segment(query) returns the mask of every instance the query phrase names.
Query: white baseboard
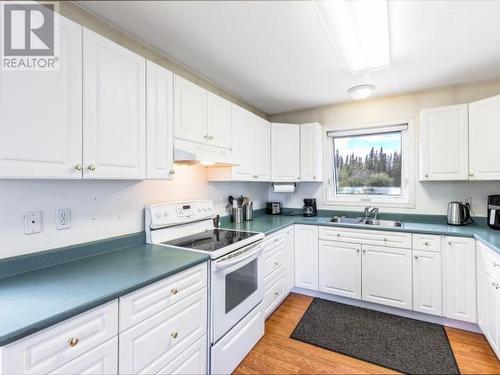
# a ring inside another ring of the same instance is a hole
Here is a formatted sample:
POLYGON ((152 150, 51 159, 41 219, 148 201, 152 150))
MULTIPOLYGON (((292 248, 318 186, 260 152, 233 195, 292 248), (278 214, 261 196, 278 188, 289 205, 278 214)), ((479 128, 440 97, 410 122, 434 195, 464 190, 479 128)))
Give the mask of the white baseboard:
POLYGON ((294 287, 292 292, 333 301, 345 304, 364 308, 419 320, 429 322, 482 334, 481 330, 477 324, 431 315, 423 313, 386 306, 364 301, 351 299, 346 297, 337 296, 322 292, 294 287))

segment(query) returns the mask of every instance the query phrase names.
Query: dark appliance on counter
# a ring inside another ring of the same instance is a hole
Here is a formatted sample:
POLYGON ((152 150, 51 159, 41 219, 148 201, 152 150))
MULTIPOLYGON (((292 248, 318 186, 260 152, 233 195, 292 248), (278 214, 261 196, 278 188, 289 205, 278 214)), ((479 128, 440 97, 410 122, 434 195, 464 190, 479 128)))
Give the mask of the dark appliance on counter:
POLYGON ((464 225, 472 223, 472 218, 470 214, 470 207, 469 203, 454 202, 450 202, 448 205, 447 216, 449 226, 450 225, 464 225))
POLYGON ((489 196, 488 197, 488 226, 491 228, 496 230, 500 230, 500 195, 491 195, 489 196))
POLYGON ((266 213, 270 215, 279 215, 282 213, 282 209, 281 204, 280 202, 267 202, 266 207, 266 213))
POLYGON ((316 199, 310 198, 306 198, 305 200, 304 198, 303 215, 305 217, 312 217, 317 216, 317 206, 316 199))

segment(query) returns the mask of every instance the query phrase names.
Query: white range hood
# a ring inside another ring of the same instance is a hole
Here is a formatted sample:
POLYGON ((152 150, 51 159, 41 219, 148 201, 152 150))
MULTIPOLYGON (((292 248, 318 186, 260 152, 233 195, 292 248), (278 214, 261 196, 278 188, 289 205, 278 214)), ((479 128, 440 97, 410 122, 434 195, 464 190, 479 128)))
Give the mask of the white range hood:
POLYGON ((206 166, 213 166, 217 167, 238 165, 240 164, 232 159, 232 150, 210 145, 196 143, 180 139, 174 139, 174 162, 180 164, 198 164, 206 166))

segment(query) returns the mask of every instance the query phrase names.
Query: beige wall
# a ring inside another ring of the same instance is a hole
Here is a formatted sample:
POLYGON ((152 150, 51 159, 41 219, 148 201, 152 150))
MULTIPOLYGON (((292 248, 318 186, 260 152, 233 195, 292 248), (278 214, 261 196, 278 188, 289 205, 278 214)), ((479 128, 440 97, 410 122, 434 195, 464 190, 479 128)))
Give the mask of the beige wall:
POLYGON ((212 82, 156 50, 103 19, 98 17, 92 13, 76 4, 71 1, 61 1, 59 7, 60 13, 66 17, 131 50, 160 65, 179 75, 216 94, 223 97, 263 118, 268 119, 268 115, 254 107, 246 103, 239 98, 224 91, 219 88, 212 82))
MULTIPOLYGON (((280 122, 300 123, 317 121, 324 125, 343 129, 362 126, 373 123, 399 119, 414 119, 416 126, 415 137, 418 137, 418 120, 419 111, 424 108, 465 103, 500 94, 500 80, 472 84, 451 86, 429 91, 344 103, 306 110, 274 115, 270 116, 271 121, 280 122)), ((438 214, 445 214, 447 201, 472 197, 472 203, 475 215, 486 216, 486 195, 500 192, 500 182, 431 182, 421 183, 416 176, 415 189, 415 208, 409 209, 381 209, 385 211, 438 214)), ((278 196, 270 194, 271 199, 283 199, 290 205, 300 208, 302 198, 310 196, 323 199, 323 192, 319 184, 301 184, 297 192, 291 197, 278 196)), ((418 176, 418 138, 415 141, 417 153, 415 157, 415 175, 418 176)), ((347 207, 352 210, 356 207, 347 207)))

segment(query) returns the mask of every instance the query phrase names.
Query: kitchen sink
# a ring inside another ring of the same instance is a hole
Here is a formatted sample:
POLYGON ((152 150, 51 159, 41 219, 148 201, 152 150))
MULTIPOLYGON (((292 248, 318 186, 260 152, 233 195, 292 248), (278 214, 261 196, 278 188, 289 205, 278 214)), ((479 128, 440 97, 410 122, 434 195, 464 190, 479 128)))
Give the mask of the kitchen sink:
POLYGON ((338 217, 334 217, 329 221, 332 223, 342 224, 361 225, 371 226, 388 227, 404 227, 403 223, 399 221, 385 220, 372 219, 358 218, 338 217))

